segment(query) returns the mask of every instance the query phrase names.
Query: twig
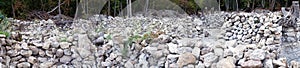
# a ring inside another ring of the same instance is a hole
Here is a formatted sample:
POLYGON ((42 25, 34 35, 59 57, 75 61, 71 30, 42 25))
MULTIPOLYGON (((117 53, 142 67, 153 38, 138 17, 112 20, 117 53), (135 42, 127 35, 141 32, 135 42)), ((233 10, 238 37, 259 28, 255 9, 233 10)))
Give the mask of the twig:
MULTIPOLYGON (((50 11, 47 12, 48 14, 53 12, 54 11, 58 8, 59 8, 59 4, 58 6, 57 6, 50 11)), ((64 1, 64 2, 60 4, 61 5, 65 3, 67 1, 64 1)))

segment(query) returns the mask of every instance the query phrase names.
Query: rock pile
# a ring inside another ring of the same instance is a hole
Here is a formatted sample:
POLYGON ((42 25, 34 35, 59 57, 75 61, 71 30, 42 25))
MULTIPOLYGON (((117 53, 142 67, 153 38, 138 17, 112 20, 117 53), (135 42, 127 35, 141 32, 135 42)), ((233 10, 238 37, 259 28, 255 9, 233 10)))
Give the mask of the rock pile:
POLYGON ((287 64, 292 57, 282 58, 278 56, 281 42, 282 28, 275 22, 278 18, 276 12, 265 14, 247 13, 224 13, 227 18, 221 18, 226 20, 223 26, 224 31, 217 28, 213 29, 204 27, 210 18, 203 19, 201 18, 191 16, 181 17, 153 17, 135 16, 131 18, 113 17, 106 17, 102 15, 96 15, 88 20, 80 19, 75 23, 68 27, 68 29, 63 29, 55 25, 52 20, 22 21, 15 20, 13 28, 12 29, 16 31, 11 32, 11 37, 7 38, 3 35, 0 34, 0 67, 38 67, 45 68, 52 67, 63 68, 67 67, 74 68, 80 67, 85 68, 101 68, 106 67, 117 68, 121 67, 132 68, 157 68, 161 67, 170 68, 203 68, 207 67, 216 68, 220 68, 224 67, 229 68, 238 68, 242 67, 259 68, 264 67, 268 68, 279 67, 295 67, 300 66, 298 62, 293 60, 291 64, 287 64), (224 32, 223 39, 217 36, 224 32))
POLYGON ((226 20, 223 26, 223 28, 225 28, 226 32, 224 35, 224 39, 227 40, 237 40, 237 44, 245 44, 243 43, 250 44, 255 44, 259 43, 260 46, 269 45, 279 44, 281 43, 281 39, 282 33, 281 34, 282 28, 282 26, 278 26, 277 22, 280 18, 280 17, 279 13, 258 14, 252 13, 236 13, 238 14, 233 14, 227 17, 226 16, 226 20))

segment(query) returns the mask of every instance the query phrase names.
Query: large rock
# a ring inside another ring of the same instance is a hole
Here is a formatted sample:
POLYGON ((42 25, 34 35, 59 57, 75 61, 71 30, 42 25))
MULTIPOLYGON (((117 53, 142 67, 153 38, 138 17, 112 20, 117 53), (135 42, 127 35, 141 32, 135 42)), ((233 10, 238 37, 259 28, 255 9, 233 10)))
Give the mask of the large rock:
POLYGON ((179 66, 180 67, 181 67, 188 64, 192 64, 196 62, 196 57, 191 53, 185 53, 180 55, 178 60, 177 63, 179 66))
POLYGON ((85 58, 91 55, 92 54, 91 51, 88 50, 83 48, 77 48, 77 50, 79 54, 82 58, 85 58))
POLYGON ((82 58, 84 58, 92 54, 91 51, 95 51, 96 49, 96 48, 88 38, 89 37, 85 34, 81 35, 78 35, 78 46, 77 50, 79 54, 82 58))

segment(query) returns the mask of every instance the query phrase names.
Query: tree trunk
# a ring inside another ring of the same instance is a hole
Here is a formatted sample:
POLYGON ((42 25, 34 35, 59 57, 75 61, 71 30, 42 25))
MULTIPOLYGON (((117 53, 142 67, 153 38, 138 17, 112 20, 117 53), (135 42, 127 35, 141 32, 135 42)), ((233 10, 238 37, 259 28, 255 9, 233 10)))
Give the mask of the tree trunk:
POLYGON ((130 8, 129 10, 130 6, 128 6, 129 4, 129 0, 126 0, 126 3, 127 7, 126 5, 127 11, 127 12, 126 16, 129 17, 129 12, 130 8))
POLYGON ((145 14, 148 10, 149 2, 149 0, 146 0, 146 3, 144 8, 144 12, 145 14))
POLYGON ((15 0, 10 0, 12 1, 11 8, 12 6, 12 10, 13 18, 17 17, 15 15, 15 14, 14 1, 15 0))
POLYGON ((61 0, 59 0, 59 4, 58 2, 59 8, 58 6, 59 10, 59 18, 61 14, 61 0))
POLYGON ((261 0, 261 4, 264 9, 265 7, 265 0, 261 0))
POLYGON ((110 0, 108 0, 108 10, 107 15, 110 15, 110 8, 111 10, 110 0))
POLYGON ((221 2, 220 1, 222 0, 218 0, 219 2, 218 6, 219 4, 218 8, 220 12, 221 10, 221 2))
POLYGON ((129 9, 130 14, 129 14, 131 18, 132 14, 132 7, 131 0, 129 0, 129 4, 130 10, 129 9))
POLYGON ((275 6, 276 0, 272 0, 271 7, 270 6, 271 11, 273 11, 275 6))
POLYGON ((230 10, 229 9, 229 0, 225 0, 225 3, 226 11, 230 10))
POLYGON ((78 8, 78 0, 76 0, 76 9, 74 17, 74 21, 73 19, 74 22, 76 18, 77 18, 78 8))
POLYGON ((252 5, 251 11, 252 10, 254 10, 255 6, 255 1, 257 0, 253 0, 252 5))
POLYGON ((236 0, 236 10, 239 11, 238 2, 238 0, 236 0))
POLYGON ((113 12, 114 16, 116 16, 116 12, 117 0, 114 0, 114 14, 113 12))

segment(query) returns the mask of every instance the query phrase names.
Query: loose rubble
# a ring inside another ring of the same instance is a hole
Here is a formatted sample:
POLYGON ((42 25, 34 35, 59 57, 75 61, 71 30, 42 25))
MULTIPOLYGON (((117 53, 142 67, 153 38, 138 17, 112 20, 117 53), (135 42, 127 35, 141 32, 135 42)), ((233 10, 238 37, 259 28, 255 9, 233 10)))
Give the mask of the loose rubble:
POLYGON ((116 68, 122 67, 131 68, 157 68, 161 67, 170 68, 203 68, 207 67, 214 68, 252 68, 295 67, 299 67, 299 60, 291 60, 300 56, 296 55, 285 55, 292 52, 288 50, 298 51, 295 49, 286 49, 290 47, 296 47, 300 35, 297 28, 290 28, 282 27, 278 22, 281 17, 281 13, 277 12, 261 13, 248 13, 242 12, 238 13, 232 12, 216 12, 216 13, 201 17, 181 15, 183 17, 174 17, 170 16, 166 17, 156 16, 145 17, 143 16, 134 16, 130 18, 116 17, 107 17, 103 15, 96 15, 87 20, 83 19, 78 19, 71 25, 63 27, 57 26, 55 24, 51 19, 47 20, 27 21, 12 20, 12 29, 23 29, 18 31, 12 32, 12 37, 8 38, 4 35, 0 34, 0 67, 39 67, 43 68, 54 67, 60 68, 69 67, 84 67, 101 68, 105 67, 116 68), (288 45, 284 42, 293 42, 288 45), (209 22, 216 22, 210 25, 209 22))

